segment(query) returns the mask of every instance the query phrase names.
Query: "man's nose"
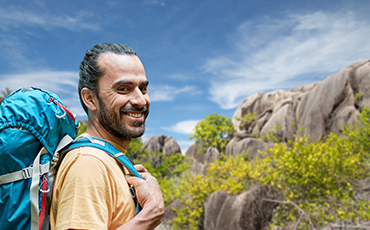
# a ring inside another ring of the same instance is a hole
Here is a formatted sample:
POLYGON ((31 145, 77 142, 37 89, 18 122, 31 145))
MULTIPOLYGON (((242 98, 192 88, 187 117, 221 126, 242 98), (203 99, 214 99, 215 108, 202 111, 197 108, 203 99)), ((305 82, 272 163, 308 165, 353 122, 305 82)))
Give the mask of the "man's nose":
POLYGON ((141 108, 147 105, 147 100, 146 102, 145 97, 142 91, 138 88, 136 88, 133 92, 130 101, 132 105, 135 105, 141 108))

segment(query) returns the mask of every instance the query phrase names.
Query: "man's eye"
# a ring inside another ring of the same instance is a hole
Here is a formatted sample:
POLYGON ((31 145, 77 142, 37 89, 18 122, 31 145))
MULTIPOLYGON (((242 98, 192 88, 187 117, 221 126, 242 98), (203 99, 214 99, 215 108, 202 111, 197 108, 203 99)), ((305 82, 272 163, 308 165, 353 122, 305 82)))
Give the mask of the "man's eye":
POLYGON ((142 87, 140 88, 141 92, 146 93, 147 91, 147 87, 142 87))
POLYGON ((118 88, 118 91, 124 92, 129 90, 128 87, 122 87, 118 88))

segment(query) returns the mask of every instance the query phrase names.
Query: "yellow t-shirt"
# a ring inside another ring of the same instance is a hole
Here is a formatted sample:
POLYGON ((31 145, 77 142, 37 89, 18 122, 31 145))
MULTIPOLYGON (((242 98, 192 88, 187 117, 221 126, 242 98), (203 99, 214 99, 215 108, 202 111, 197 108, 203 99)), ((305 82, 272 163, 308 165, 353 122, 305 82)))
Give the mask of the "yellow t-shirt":
MULTIPOLYGON (((95 148, 87 147, 82 147, 70 151, 63 160, 54 181, 53 197, 50 215, 50 221, 51 229, 66 229, 70 228, 75 229, 115 229, 129 220, 134 216, 136 210, 135 203, 131 196, 128 184, 123 175, 129 172, 123 167, 113 158, 103 151, 95 148)), ((119 146, 115 145, 124 153, 126 151, 119 146)))

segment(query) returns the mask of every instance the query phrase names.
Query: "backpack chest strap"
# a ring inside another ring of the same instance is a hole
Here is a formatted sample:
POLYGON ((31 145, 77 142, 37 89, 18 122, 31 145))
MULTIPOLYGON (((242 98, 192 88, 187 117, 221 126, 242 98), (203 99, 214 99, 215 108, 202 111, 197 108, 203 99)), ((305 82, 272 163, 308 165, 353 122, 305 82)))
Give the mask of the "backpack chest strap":
MULTIPOLYGON (((31 166, 21 170, 11 173, 3 175, 0 176, 0 185, 9 183, 25 179, 28 179, 32 177, 33 173, 33 166, 31 166)), ((50 168, 50 162, 48 162, 44 164, 39 166, 40 171, 40 175, 42 175, 49 172, 50 168)))

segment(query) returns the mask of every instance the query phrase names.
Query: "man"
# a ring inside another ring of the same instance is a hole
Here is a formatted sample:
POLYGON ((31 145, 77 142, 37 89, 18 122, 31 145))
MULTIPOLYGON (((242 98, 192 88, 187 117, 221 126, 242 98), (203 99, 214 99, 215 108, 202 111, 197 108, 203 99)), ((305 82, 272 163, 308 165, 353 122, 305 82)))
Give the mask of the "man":
MULTIPOLYGON (((103 151, 89 147, 84 147, 72 150, 65 155, 59 167, 55 178, 51 213, 50 220, 52 229, 153 229, 161 222, 164 212, 163 198, 157 181, 142 165, 134 165, 144 179, 139 178, 128 175, 127 171, 113 158, 103 151), (135 186, 137 199, 143 209, 140 213, 135 216, 135 202, 130 193, 128 184, 135 186)), ((148 82, 143 65, 133 50, 128 46, 121 44, 102 43, 95 46, 86 52, 85 57, 80 66, 79 94, 81 103, 88 116, 88 123, 86 131, 90 135, 107 140, 124 153, 132 138, 143 136, 145 129, 145 121, 149 112, 150 100, 147 92, 148 82)))

